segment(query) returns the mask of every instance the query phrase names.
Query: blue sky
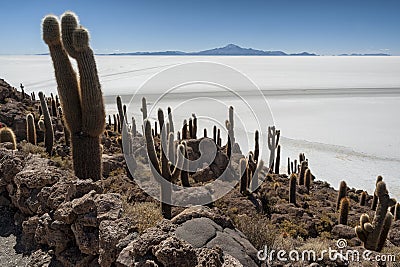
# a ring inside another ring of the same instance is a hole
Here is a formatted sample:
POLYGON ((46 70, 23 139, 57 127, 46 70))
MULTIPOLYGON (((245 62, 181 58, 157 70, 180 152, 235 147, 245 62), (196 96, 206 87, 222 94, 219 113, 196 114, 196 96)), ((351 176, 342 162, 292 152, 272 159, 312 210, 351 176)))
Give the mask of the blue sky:
POLYGON ((207 0, 165 1, 144 0, 140 1, 128 0, 115 1, 95 0, 38 0, 34 1, 10 0, 1 2, 2 13, 0 54, 20 54, 43 53, 48 51, 41 39, 40 20, 47 14, 61 15, 65 10, 71 10, 77 13, 83 25, 90 30, 92 38, 92 46, 97 53, 143 51, 161 51, 170 50, 195 51, 224 46, 230 43, 262 50, 281 50, 289 53, 306 51, 326 55, 345 53, 387 53, 400 56, 400 0, 366 0, 362 1, 342 0, 299 0, 229 1, 207 0))

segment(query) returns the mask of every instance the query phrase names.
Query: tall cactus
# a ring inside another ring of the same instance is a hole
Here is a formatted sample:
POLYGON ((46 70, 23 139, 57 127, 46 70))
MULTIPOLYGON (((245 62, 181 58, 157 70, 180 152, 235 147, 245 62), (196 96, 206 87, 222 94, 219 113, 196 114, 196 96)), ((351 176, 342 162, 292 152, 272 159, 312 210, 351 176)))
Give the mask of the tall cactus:
POLYGON ((36 145, 37 141, 36 134, 36 128, 34 118, 32 114, 31 113, 26 116, 27 138, 27 141, 32 144, 35 145, 36 145))
POLYGON ((45 144, 46 152, 50 155, 48 156, 52 156, 52 153, 54 141, 54 135, 52 122, 48 107, 47 108, 47 103, 45 98, 43 92, 39 92, 39 96, 43 114, 44 119, 45 133, 45 144))
POLYGON ((301 166, 299 176, 299 185, 304 185, 305 179, 305 173, 308 168, 308 163, 307 161, 303 161, 302 163, 301 161, 301 166))
POLYGON ((339 210, 340 206, 340 202, 342 198, 346 197, 347 193, 347 185, 345 181, 341 181, 340 186, 339 184, 338 198, 337 196, 336 210, 339 210))
POLYGON ((89 45, 89 34, 87 30, 79 25, 76 15, 70 12, 65 12, 61 18, 61 33, 60 30, 60 25, 57 17, 49 15, 44 18, 42 26, 44 42, 48 45, 53 62, 58 88, 58 93, 67 126, 71 132, 73 161, 75 175, 81 179, 90 179, 97 180, 101 179, 102 171, 101 160, 100 135, 104 132, 105 124, 105 111, 102 93, 93 52, 89 45), (68 56, 76 59, 79 71, 79 81, 78 79, 68 56))
POLYGON ((241 175, 240 182, 240 186, 239 190, 241 194, 246 194, 247 192, 248 178, 248 174, 246 160, 245 158, 241 158, 240 160, 239 169, 239 174, 241 175))
MULTIPOLYGON (((125 123, 125 116, 123 108, 122 101, 121 97, 118 95, 116 99, 118 112, 119 116, 119 123, 121 126, 121 130, 122 130, 125 123)), ((125 126, 126 128, 126 125, 125 126)))
MULTIPOLYGON (((168 144, 166 127, 164 127, 164 116, 163 112, 160 108, 158 111, 158 119, 160 126, 160 135, 161 139, 160 146, 160 159, 158 159, 155 149, 154 145, 154 141, 151 132, 151 125, 149 120, 145 120, 145 134, 147 149, 148 156, 152 166, 153 175, 157 181, 158 174, 165 179, 167 183, 160 181, 161 185, 161 210, 164 218, 168 219, 172 219, 171 206, 170 204, 171 200, 172 188, 170 183, 175 180, 180 176, 183 167, 184 161, 184 153, 185 147, 181 143, 178 147, 178 155, 175 166, 172 171, 170 167, 169 162, 167 155, 167 150, 168 144)), ((170 142, 173 139, 170 134, 170 142)))
POLYGON ((254 161, 257 162, 258 162, 259 158, 259 132, 257 129, 255 132, 255 141, 254 156, 254 161))
POLYGON ((280 136, 280 131, 278 130, 276 130, 275 126, 271 126, 269 127, 268 128, 268 147, 270 151, 269 166, 270 171, 271 173, 274 169, 274 165, 275 155, 276 149, 278 145, 280 136))
POLYGON ((15 150, 16 150, 17 143, 16 142, 16 138, 14 133, 12 129, 7 127, 2 127, 4 128, 0 128, 0 143, 3 143, 8 142, 12 143, 12 149, 15 150))
POLYGON ((350 202, 348 198, 347 197, 343 197, 340 202, 339 215, 339 224, 346 225, 347 225, 348 220, 348 216, 350 207, 350 202))
POLYGON ((278 144, 277 149, 275 164, 275 173, 278 174, 279 174, 280 170, 280 162, 281 146, 279 145, 278 144))
POLYGON ((146 120, 148 115, 147 110, 147 102, 145 97, 143 97, 142 100, 142 105, 141 109, 143 120, 144 121, 146 120))
POLYGON ((296 191, 297 179, 297 175, 294 173, 292 173, 290 177, 289 192, 289 203, 296 205, 296 191))
POLYGON ((170 107, 168 107, 167 110, 168 114, 169 128, 169 132, 175 132, 174 127, 173 119, 172 115, 172 111, 170 107))
POLYGON ((308 194, 310 192, 310 188, 311 184, 312 176, 310 169, 307 169, 305 173, 305 181, 304 185, 306 186, 308 194))
POLYGON ((394 207, 394 219, 396 220, 400 220, 400 203, 397 203, 394 207))
POLYGON ((388 213, 388 208, 396 203, 396 200, 390 198, 386 185, 383 181, 377 182, 375 193, 378 198, 378 202, 376 211, 372 222, 367 214, 363 214, 360 218, 360 225, 355 228, 356 233, 358 237, 363 243, 366 249, 380 252, 382 249, 386 240, 391 224, 393 220, 393 216, 389 211, 388 213))

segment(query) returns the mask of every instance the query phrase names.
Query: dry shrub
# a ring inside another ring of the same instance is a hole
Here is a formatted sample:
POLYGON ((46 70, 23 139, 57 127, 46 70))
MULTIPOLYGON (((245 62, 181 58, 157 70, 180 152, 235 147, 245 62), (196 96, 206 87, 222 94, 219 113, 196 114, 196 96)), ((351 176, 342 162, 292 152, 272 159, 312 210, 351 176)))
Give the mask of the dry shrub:
POLYGON ((131 218, 133 223, 138 229, 139 233, 143 232, 146 228, 154 227, 158 222, 162 220, 162 217, 159 205, 153 202, 140 202, 133 205, 128 203, 124 200, 124 216, 131 218))

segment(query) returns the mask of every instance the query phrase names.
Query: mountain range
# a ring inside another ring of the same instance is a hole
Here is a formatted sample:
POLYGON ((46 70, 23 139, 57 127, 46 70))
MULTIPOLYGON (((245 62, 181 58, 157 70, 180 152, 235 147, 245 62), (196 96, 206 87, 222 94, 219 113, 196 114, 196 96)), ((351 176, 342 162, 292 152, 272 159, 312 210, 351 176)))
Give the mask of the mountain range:
POLYGON ((105 55, 191 55, 214 56, 218 56, 216 55, 225 56, 252 56, 250 55, 259 56, 319 56, 313 53, 304 52, 300 53, 288 54, 282 51, 270 51, 258 50, 251 48, 243 48, 237 45, 233 44, 229 44, 224 47, 217 48, 195 52, 170 51, 150 52, 134 52, 122 53, 102 54, 105 55))

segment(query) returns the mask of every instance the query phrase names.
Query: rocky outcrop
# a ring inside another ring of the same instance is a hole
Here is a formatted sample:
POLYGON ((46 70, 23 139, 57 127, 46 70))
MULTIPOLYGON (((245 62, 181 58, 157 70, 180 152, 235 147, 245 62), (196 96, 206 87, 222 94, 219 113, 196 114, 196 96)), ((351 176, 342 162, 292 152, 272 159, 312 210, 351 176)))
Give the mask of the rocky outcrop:
MULTIPOLYGON (((231 220, 217 212, 219 211, 203 207, 193 207, 185 210, 171 220, 163 220, 155 227, 149 228, 140 234, 132 218, 124 217, 123 200, 119 193, 103 193, 103 181, 79 180, 69 171, 55 167, 51 160, 35 155, 0 149, 0 195, 19 211, 15 217, 22 227, 22 243, 26 252, 32 253, 29 266, 177 266, 257 266, 256 251, 243 234, 234 228, 231 220)), ((144 195, 140 200, 147 200, 144 195)))

